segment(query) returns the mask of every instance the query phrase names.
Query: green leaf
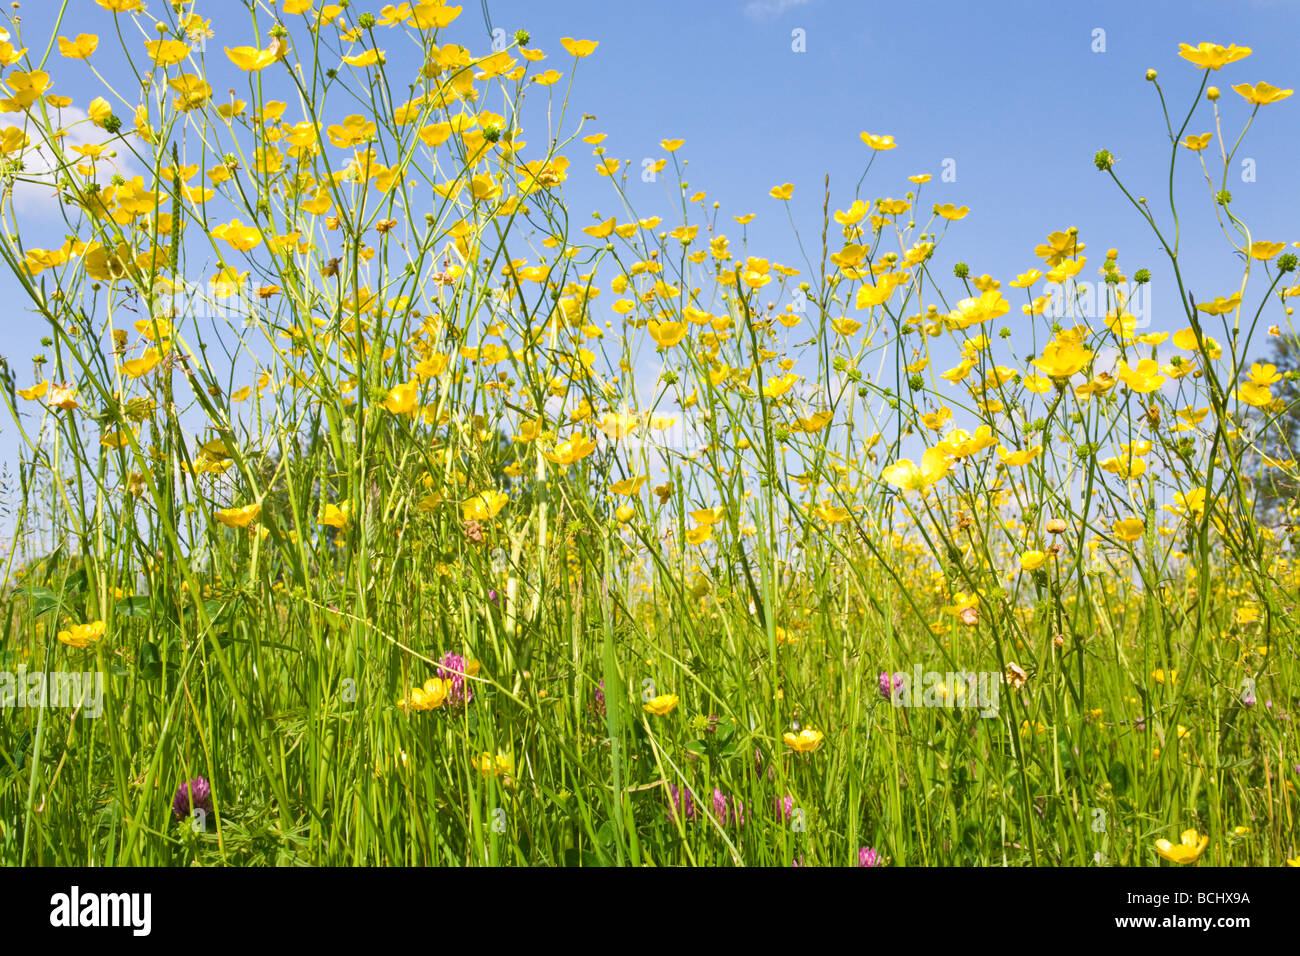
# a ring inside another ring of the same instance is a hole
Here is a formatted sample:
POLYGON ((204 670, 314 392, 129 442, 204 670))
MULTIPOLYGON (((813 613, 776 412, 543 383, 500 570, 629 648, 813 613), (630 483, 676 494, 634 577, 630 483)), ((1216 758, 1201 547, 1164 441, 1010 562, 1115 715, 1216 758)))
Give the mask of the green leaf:
POLYGON ((602 867, 608 865, 605 859, 593 852, 571 848, 564 853, 564 867, 602 867))
POLYGON ((7 754, 0 750, 0 777, 6 777, 21 771, 25 763, 27 752, 31 745, 32 733, 29 729, 17 736, 12 754, 7 754))
POLYGON ((142 676, 150 680, 156 679, 162 675, 162 660, 156 645, 147 641, 141 648, 137 661, 138 668, 142 676))
POLYGON ((115 611, 117 615, 129 617, 148 617, 150 610, 150 598, 141 596, 134 596, 116 602, 115 611))
POLYGON ((37 616, 42 615, 59 606, 60 602, 59 596, 51 589, 39 586, 18 589, 18 593, 24 594, 31 603, 33 614, 37 616))
POLYGON ((1108 778, 1116 795, 1122 795, 1128 790, 1130 777, 1128 769, 1124 763, 1119 760, 1112 762, 1108 770, 1108 778))
POLYGON ((65 590, 67 594, 79 596, 84 594, 88 589, 88 576, 85 568, 83 567, 74 572, 67 577, 65 581, 65 590))

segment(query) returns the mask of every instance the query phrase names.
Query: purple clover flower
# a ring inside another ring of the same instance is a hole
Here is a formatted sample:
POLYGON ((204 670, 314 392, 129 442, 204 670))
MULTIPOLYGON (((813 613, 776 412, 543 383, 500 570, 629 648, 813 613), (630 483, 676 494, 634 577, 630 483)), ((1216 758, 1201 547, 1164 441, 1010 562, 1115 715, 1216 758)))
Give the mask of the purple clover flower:
POLYGON ((782 799, 778 799, 776 805, 782 821, 790 820, 793 812, 795 803, 793 795, 787 795, 782 799))
POLYGON ((452 706, 467 704, 473 699, 473 689, 471 684, 466 681, 465 676, 467 665, 465 657, 448 651, 442 658, 438 668, 438 675, 441 679, 450 680, 452 685, 447 698, 448 704, 452 706))
POLYGON ((901 672, 892 676, 888 671, 881 671, 878 680, 878 693, 884 700, 892 700, 895 693, 902 689, 906 676, 901 672))
POLYGON ((680 791, 675 784, 668 784, 670 795, 670 806, 668 817, 670 821, 680 818, 683 822, 690 822, 696 819, 697 811, 693 795, 690 790, 680 791))
POLYGON ((174 816, 179 820, 183 820, 191 816, 195 810, 201 810, 206 814, 211 814, 213 810, 211 786, 204 777, 198 776, 187 782, 181 784, 175 795, 172 807, 174 816))
POLYGON ((719 788, 715 788, 712 796, 713 812, 720 825, 726 826, 729 821, 743 825, 745 821, 743 803, 737 798, 727 798, 719 788))
POLYGON ((872 847, 862 846, 859 851, 858 867, 876 867, 881 865, 880 855, 876 849, 872 847))

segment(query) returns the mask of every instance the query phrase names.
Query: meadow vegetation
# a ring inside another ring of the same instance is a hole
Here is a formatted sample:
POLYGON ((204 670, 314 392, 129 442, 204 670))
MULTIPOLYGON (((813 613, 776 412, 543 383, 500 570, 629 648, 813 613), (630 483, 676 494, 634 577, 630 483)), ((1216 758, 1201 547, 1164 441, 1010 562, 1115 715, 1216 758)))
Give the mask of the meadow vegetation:
POLYGON ((1171 167, 1168 192, 1138 196, 1102 149, 1095 174, 1114 179, 1115 215, 1145 219, 1165 257, 1143 264, 1072 228, 1024 239, 1025 272, 996 279, 944 258, 942 242, 969 209, 927 199, 928 174, 878 184, 871 158, 903 145, 881 132, 844 131, 865 169, 859 184, 778 184, 754 210, 820 209, 820 233, 792 232, 781 261, 747 239, 751 210, 724 210, 682 173, 688 145, 665 139, 654 169, 669 185, 673 217, 638 213, 624 164, 581 110, 584 60, 601 54, 594 38, 540 50, 524 29, 485 43, 463 8, 429 1, 381 8, 290 0, 224 5, 100 0, 116 32, 86 35, 66 9, 51 36, 30 36, 15 18, 2 41, 3 262, 23 300, 5 321, 41 324, 42 354, 7 358, 1 390, 22 454, 11 476, 0 663, 0 863, 36 865, 1013 865, 1298 864, 1294 516, 1294 370, 1259 359, 1271 341, 1292 342, 1297 237, 1256 236, 1234 212, 1227 176, 1248 127, 1292 106, 1289 90, 1225 80, 1224 96, 1253 104, 1244 129, 1224 129, 1216 80, 1249 71, 1248 48, 1202 43, 1160 53, 1173 78, 1134 76, 1134 94, 1160 98, 1171 167), (28 679, 57 671, 101 675, 103 710, 26 705, 28 679), (66 242, 38 248, 12 198, 19 188, 58 193, 66 242), (1204 289, 1179 266, 1187 244, 1213 244, 1241 267, 1238 285, 1204 289), (595 215, 565 205, 567 180, 603 177, 609 208, 595 215), (1162 282, 1162 328, 1143 327, 1127 306, 1147 282, 1162 282), (1213 204, 1221 233, 1181 235, 1181 202, 1213 204), (1201 164, 1204 190, 1175 196, 1173 164, 1201 164), (206 63, 238 70, 238 89, 213 90, 206 63), (66 96, 70 74, 103 85, 95 99, 66 96))

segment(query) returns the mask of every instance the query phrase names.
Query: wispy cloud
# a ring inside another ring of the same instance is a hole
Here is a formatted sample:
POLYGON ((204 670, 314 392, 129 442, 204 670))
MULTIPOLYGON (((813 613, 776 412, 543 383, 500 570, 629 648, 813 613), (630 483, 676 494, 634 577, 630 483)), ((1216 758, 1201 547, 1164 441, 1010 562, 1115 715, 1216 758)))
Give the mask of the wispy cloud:
POLYGON ((744 8, 745 17, 755 20, 766 20, 778 18, 788 10, 808 4, 812 0, 752 0, 744 8))
MULTIPOLYGON (((29 150, 23 156, 26 176, 43 181, 22 180, 16 183, 13 192, 13 199, 16 211, 28 218, 54 217, 60 219, 59 212, 60 201, 58 191, 49 180, 55 164, 47 148, 29 150)), ((103 130, 89 122, 85 111, 69 105, 60 111, 61 127, 67 131, 61 143, 66 154, 72 146, 85 145, 103 140, 106 136, 103 130)), ((131 161, 130 153, 118 146, 118 156, 110 161, 113 170, 128 179, 141 174, 131 161)))

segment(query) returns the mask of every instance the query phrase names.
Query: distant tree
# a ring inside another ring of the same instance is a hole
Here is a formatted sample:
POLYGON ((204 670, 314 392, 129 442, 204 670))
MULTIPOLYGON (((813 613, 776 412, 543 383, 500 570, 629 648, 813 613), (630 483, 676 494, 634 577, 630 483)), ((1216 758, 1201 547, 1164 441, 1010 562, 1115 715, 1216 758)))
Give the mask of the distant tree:
POLYGON ((1241 458, 1248 474, 1257 474, 1255 506, 1256 517, 1263 524, 1276 524, 1282 520, 1286 509, 1300 494, 1300 475, 1295 464, 1300 456, 1300 340, 1277 335, 1272 340, 1271 354, 1255 361, 1262 365, 1272 364, 1282 377, 1270 387, 1275 400, 1266 407, 1250 407, 1242 427, 1241 458), (1263 456, 1278 461, 1291 463, 1289 467, 1259 468, 1263 456))

